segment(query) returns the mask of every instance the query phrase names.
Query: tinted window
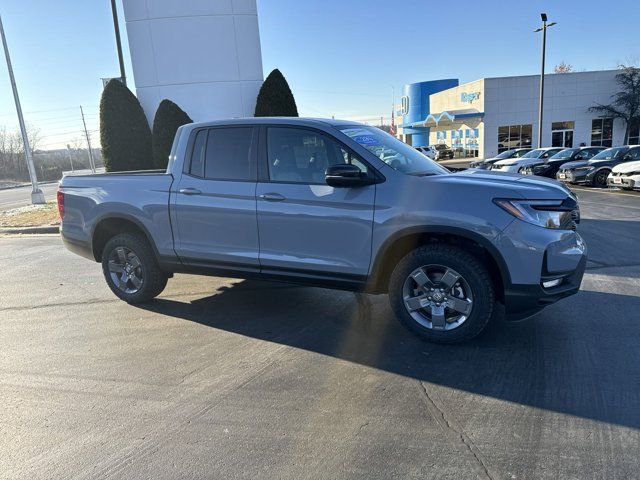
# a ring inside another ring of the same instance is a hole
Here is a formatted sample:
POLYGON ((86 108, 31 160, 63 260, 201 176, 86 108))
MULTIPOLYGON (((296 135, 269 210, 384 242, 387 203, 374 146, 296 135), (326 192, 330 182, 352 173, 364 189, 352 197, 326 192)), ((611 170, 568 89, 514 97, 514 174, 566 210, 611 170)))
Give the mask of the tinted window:
POLYGON ((356 165, 364 172, 368 171, 366 165, 348 150, 337 142, 327 136, 311 130, 292 128, 286 128, 270 127, 267 136, 269 178, 274 181, 291 182, 309 184, 325 184, 325 173, 328 166, 343 163, 351 163, 356 165))
POLYGON ((206 144, 207 134, 207 130, 200 130, 196 135, 194 143, 193 152, 192 152, 190 169, 189 173, 195 176, 202 177, 204 176, 204 163, 206 144))
POLYGON ((624 161, 631 161, 640 160, 640 148, 633 148, 628 151, 628 152, 623 158, 624 161))
POLYGON ((233 128, 218 128, 209 130, 206 148, 205 173, 204 177, 208 179, 214 179, 246 181, 252 179, 250 157, 253 132, 253 127, 235 127, 233 128))
POLYGON ((610 148, 602 151, 594 156, 591 160, 609 160, 614 159, 625 153, 628 149, 624 147, 617 147, 615 148, 610 148))
POLYGON ((578 149, 565 149, 558 152, 550 158, 556 159, 569 158, 570 158, 574 152, 578 149))

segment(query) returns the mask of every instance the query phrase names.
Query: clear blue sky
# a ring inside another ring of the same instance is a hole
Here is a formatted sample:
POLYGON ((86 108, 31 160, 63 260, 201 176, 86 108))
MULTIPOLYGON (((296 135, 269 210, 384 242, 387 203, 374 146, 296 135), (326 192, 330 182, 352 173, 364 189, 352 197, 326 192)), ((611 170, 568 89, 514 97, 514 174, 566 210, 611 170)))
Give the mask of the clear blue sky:
MULTIPOLYGON (((403 84, 437 78, 459 78, 462 82, 484 77, 538 73, 540 40, 533 30, 539 23, 539 13, 544 10, 558 25, 549 30, 547 60, 549 68, 563 60, 573 65, 576 70, 613 69, 619 62, 638 61, 640 57, 639 7, 637 0, 595 1, 549 1, 537 2, 471 1, 443 2, 403 0, 258 0, 260 29, 265 75, 276 66, 284 73, 294 91, 301 115, 360 118, 390 115, 392 87, 399 98, 403 84)), ((85 105, 90 130, 97 129, 97 107, 101 90, 100 77, 118 76, 118 70, 109 0, 3 0, 0 6, 27 122, 40 127, 43 137, 41 146, 57 147, 80 133, 79 104, 85 105)), ((3 57, 0 62, 0 124, 13 129, 17 123, 3 57)), ((132 75, 127 48, 126 32, 121 18, 128 76, 132 75)))

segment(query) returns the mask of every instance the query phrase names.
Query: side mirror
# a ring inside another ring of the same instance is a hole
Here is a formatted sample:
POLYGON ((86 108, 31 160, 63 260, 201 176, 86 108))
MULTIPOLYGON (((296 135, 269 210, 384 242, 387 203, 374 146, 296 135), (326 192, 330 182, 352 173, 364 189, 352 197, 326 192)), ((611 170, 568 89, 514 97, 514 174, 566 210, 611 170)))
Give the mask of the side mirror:
POLYGON ((328 167, 325 174, 325 181, 329 186, 338 187, 356 187, 370 184, 374 182, 368 177, 366 173, 361 171, 360 168, 352 164, 336 164, 328 167))

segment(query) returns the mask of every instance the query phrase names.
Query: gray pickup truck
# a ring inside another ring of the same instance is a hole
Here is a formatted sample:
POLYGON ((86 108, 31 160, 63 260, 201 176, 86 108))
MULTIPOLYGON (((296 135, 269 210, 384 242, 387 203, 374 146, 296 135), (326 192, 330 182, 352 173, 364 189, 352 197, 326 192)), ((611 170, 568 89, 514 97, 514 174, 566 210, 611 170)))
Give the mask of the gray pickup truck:
POLYGON ((578 292, 586 262, 586 247, 576 228, 580 214, 575 195, 555 180, 474 170, 453 173, 378 128, 346 121, 292 118, 252 118, 185 125, 177 131, 166 172, 142 172, 63 177, 58 193, 62 238, 68 249, 101 264, 107 284, 116 295, 128 303, 146 302, 160 294, 173 273, 182 272, 229 277, 267 279, 378 294, 388 293, 394 313, 405 326, 423 339, 443 343, 464 341, 478 335, 492 316, 496 301, 504 305, 507 318, 525 318, 560 299, 578 292))

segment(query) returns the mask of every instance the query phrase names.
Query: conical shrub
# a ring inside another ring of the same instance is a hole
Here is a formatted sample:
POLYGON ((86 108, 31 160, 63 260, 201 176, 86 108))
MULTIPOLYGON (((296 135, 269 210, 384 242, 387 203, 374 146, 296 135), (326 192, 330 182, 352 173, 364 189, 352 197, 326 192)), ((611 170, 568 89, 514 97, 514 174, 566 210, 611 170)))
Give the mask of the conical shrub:
POLYGON ((273 116, 285 116, 298 117, 297 107, 292 93, 286 80, 282 74, 278 69, 274 69, 264 81, 258 94, 254 116, 258 117, 273 116))
POLYGON ((170 100, 164 99, 160 104, 156 112, 154 119, 152 133, 152 143, 154 167, 158 169, 164 169, 167 167, 168 159, 177 129, 181 126, 193 122, 189 115, 185 112, 176 104, 170 100))
POLYGON ((118 80, 113 79, 108 82, 103 91, 100 103, 100 135, 104 164, 107 171, 123 171, 153 169, 153 163, 151 137, 151 132, 141 105, 133 93, 122 83, 118 80))

